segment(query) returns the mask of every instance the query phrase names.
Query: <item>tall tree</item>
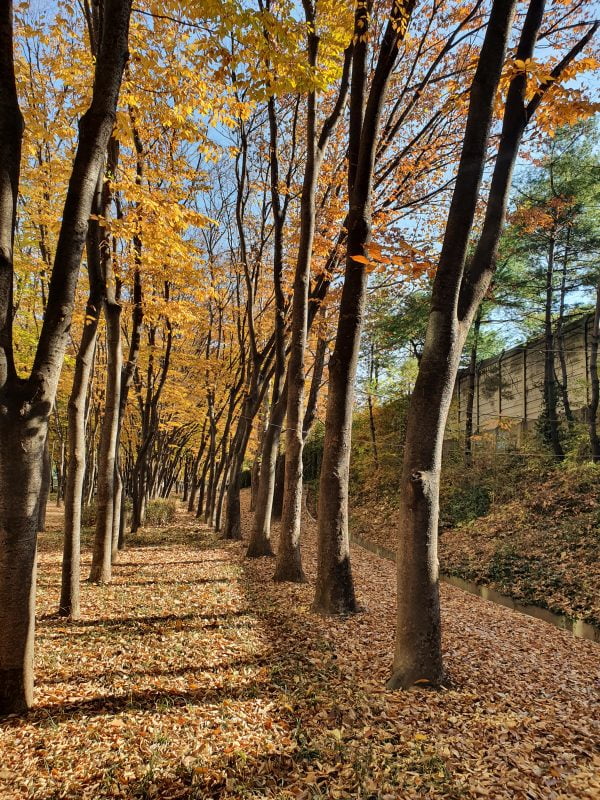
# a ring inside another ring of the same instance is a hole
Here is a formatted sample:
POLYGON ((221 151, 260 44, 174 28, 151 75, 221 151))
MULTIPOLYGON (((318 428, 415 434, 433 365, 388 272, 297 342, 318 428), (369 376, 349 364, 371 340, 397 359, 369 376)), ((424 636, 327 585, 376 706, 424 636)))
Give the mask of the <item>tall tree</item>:
POLYGON ((398 603, 395 655, 390 687, 409 687, 420 681, 438 685, 443 679, 437 546, 439 499, 439 480, 444 430, 462 349, 472 321, 491 281, 515 162, 524 130, 544 97, 593 36, 598 24, 590 25, 583 36, 529 95, 527 67, 531 62, 546 8, 543 0, 530 0, 516 48, 514 66, 503 105, 502 124, 480 232, 467 268, 466 257, 478 203, 501 75, 514 12, 514 0, 494 0, 469 95, 469 107, 461 155, 432 293, 427 333, 408 416, 401 482, 398 558, 398 603))
POLYGON ((345 273, 334 349, 329 362, 329 389, 326 418, 324 448, 319 491, 318 538, 318 570, 314 609, 323 614, 351 613, 357 610, 350 563, 348 528, 348 483, 353 394, 366 294, 368 251, 372 220, 371 208, 374 168, 381 114, 387 88, 414 6, 414 0, 394 0, 381 43, 370 87, 367 96, 369 42, 373 35, 372 2, 361 2, 356 5, 354 25, 354 46, 350 95, 348 174, 349 209, 345 226, 347 233, 345 273))
POLYGON ((43 466, 43 449, 71 323, 74 296, 95 188, 115 119, 117 102, 128 49, 128 35, 131 0, 105 0, 102 9, 102 31, 95 69, 91 104, 79 122, 79 135, 48 292, 48 300, 31 373, 24 379, 17 376, 12 346, 12 317, 13 248, 16 201, 19 181, 20 145, 23 126, 16 89, 13 54, 13 11, 11 1, 0 5, 0 258, 0 466, 0 714, 23 712, 31 705, 33 697, 33 642, 35 611, 36 532, 39 495, 43 466))
MULTIPOLYGON (((293 289, 290 351, 287 382, 287 411, 284 492, 279 544, 274 580, 300 581, 304 579, 300 555, 300 536, 302 497, 302 456, 304 441, 304 395, 307 339, 309 327, 309 312, 310 278, 316 222, 316 194, 320 172, 328 143, 338 124, 346 103, 353 43, 346 47, 339 87, 331 112, 318 131, 317 87, 312 87, 307 95, 305 165, 300 206, 300 234, 293 289)), ((317 65, 320 38, 318 27, 317 3, 310 0, 302 0, 307 28, 307 64, 313 72, 317 65)))

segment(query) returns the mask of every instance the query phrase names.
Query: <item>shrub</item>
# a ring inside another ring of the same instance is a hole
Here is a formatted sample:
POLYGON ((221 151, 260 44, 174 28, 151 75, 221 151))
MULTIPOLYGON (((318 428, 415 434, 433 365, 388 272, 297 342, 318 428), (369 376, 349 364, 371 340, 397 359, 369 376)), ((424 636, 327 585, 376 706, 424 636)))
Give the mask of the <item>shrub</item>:
MULTIPOLYGON (((82 528, 92 528, 96 525, 97 515, 97 507, 95 499, 94 501, 88 505, 82 506, 81 524, 82 528)), ((127 498, 124 503, 126 516, 126 520, 130 514, 132 507, 131 501, 127 498)))
POLYGON ((464 487, 454 487, 447 491, 442 499, 441 509, 442 513, 441 526, 446 527, 452 527, 459 524, 471 521, 488 513, 491 505, 491 497, 489 489, 482 485, 473 485, 464 487))
POLYGON ((145 525, 150 526, 158 526, 165 525, 174 521, 177 514, 177 502, 172 499, 165 499, 159 498, 148 502, 146 510, 145 525))

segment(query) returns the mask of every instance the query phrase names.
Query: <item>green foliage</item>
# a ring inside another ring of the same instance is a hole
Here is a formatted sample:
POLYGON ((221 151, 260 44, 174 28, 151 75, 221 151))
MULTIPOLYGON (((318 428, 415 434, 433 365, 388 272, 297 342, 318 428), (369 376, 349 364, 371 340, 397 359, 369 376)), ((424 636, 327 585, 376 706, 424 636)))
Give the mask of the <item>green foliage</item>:
POLYGON ((374 404, 373 411, 373 423, 375 430, 375 440, 377 452, 377 461, 375 455, 369 408, 362 408, 355 414, 353 422, 350 479, 350 489, 353 494, 367 493, 376 487, 378 493, 387 494, 394 493, 398 490, 401 473, 404 441, 409 398, 404 395, 380 405, 374 404))
POLYGON ((323 454, 324 434, 325 429, 324 424, 317 419, 306 441, 303 451, 303 473, 304 479, 307 483, 318 482, 319 478, 323 454))
POLYGON ((488 513, 491 505, 491 492, 487 486, 474 484, 466 486, 453 486, 446 492, 443 501, 441 527, 453 527, 462 523, 471 521, 488 513))
POLYGON ((600 243, 600 221, 598 213, 600 193, 600 163, 597 152, 598 131, 593 122, 588 120, 577 125, 563 128, 543 146, 541 159, 517 182, 516 203, 509 217, 510 222, 503 235, 500 250, 500 267, 495 280, 495 294, 513 309, 512 316, 527 338, 538 333, 543 322, 546 298, 548 261, 551 244, 553 249, 551 312, 554 319, 592 302, 590 289, 596 286, 598 278, 597 254, 600 243), (561 284, 564 280, 564 307, 561 311, 561 284))

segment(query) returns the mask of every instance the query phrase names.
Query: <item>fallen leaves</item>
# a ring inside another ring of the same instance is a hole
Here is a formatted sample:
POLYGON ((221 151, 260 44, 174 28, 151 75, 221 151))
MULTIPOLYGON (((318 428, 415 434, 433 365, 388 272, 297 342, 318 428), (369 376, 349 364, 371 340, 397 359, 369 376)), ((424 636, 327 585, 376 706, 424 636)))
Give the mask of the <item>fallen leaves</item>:
MULTIPOLYGON (((370 612, 342 620, 320 618, 308 611, 313 587, 273 584, 271 559, 244 561, 242 543, 223 543, 183 515, 178 526, 165 532, 148 530, 120 558, 113 585, 102 587, 83 585, 83 619, 70 625, 51 617, 58 593, 59 563, 58 537, 52 533, 42 538, 36 706, 27 720, 9 719, 0 724, 0 796, 5 800, 128 798, 233 798, 392 800, 492 797, 496 800, 593 800, 599 796, 598 721, 594 712, 598 689, 597 646, 448 587, 443 587, 444 647, 452 684, 444 693, 421 687, 409 693, 385 691, 394 638, 394 566, 360 550, 353 551, 353 566, 361 599, 370 612)), ((305 569, 312 580, 315 566, 314 523, 305 519, 305 569)))

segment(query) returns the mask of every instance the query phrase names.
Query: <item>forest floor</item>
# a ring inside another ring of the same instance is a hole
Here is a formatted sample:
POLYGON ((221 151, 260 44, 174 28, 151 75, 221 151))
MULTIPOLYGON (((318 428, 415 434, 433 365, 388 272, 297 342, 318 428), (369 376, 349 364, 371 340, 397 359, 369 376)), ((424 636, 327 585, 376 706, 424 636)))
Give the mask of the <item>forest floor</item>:
MULTIPOLYGON (((307 585, 277 585, 272 582, 273 560, 244 561, 244 544, 223 542, 183 512, 175 525, 142 531, 120 556, 111 585, 83 585, 81 620, 72 624, 53 616, 58 598, 60 550, 58 529, 40 536, 35 708, 26 719, 8 718, 0 723, 0 797, 4 800, 56 800, 60 798, 221 798, 351 798, 355 800, 400 800, 418 798, 537 800, 597 800, 600 794, 599 646, 446 585, 442 587, 445 657, 449 680, 446 690, 385 691, 393 646, 395 577, 393 564, 356 548, 352 559, 359 597, 368 611, 347 619, 324 619, 309 612, 315 571, 314 525, 307 516, 303 530, 307 585)), ((91 559, 84 552, 84 575, 91 559)))
MULTIPOLYGON (((486 585, 518 601, 535 605, 600 626, 600 499, 597 469, 586 465, 580 468, 558 469, 543 480, 520 483, 510 500, 496 503, 486 515, 454 527, 448 527, 440 531, 440 567, 443 573, 486 585)), ((351 522, 353 531, 362 538, 395 551, 395 538, 398 527, 397 493, 377 498, 371 493, 353 505, 351 522)))

